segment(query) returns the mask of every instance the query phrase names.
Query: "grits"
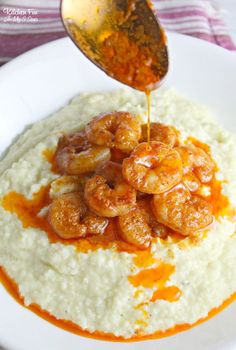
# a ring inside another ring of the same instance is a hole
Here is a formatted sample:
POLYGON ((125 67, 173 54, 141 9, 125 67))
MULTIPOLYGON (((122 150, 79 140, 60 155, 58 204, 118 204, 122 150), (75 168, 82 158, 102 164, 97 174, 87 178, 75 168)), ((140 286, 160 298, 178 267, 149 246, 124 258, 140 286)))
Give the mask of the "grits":
MULTIPOLYGON (((69 320, 90 332, 99 331, 127 338, 137 335, 145 335, 160 331, 164 331, 180 324, 193 324, 198 320, 207 316, 210 310, 219 306, 236 291, 236 271, 235 267, 236 249, 235 223, 226 217, 219 217, 204 238, 193 243, 189 237, 178 243, 169 238, 166 242, 158 239, 151 245, 153 259, 148 267, 141 267, 133 261, 134 253, 119 252, 114 249, 100 249, 86 253, 77 251, 74 245, 64 245, 60 243, 51 244, 46 233, 39 229, 23 227, 17 216, 0 206, 0 265, 17 284, 26 306, 35 303, 58 319, 69 320), (147 270, 162 262, 176 267, 164 286, 177 286, 181 292, 180 298, 172 303, 163 299, 150 302, 155 286, 133 285, 129 276, 136 275, 142 270, 147 270)), ((73 131, 82 127, 95 115, 102 112, 116 110, 130 112, 145 117, 146 103, 144 94, 127 90, 103 94, 83 94, 73 99, 71 103, 49 118, 36 123, 20 137, 0 163, 0 198, 11 191, 19 192, 29 198, 43 186, 48 184, 59 175, 50 171, 50 165, 43 155, 45 149, 55 149, 61 132, 73 131)), ((223 191, 230 201, 232 208, 236 208, 236 137, 222 129, 212 118, 207 109, 187 100, 172 90, 153 92, 151 109, 152 121, 158 121, 176 126, 183 138, 192 136, 209 145, 219 170, 217 174, 218 179, 224 180, 223 191)))

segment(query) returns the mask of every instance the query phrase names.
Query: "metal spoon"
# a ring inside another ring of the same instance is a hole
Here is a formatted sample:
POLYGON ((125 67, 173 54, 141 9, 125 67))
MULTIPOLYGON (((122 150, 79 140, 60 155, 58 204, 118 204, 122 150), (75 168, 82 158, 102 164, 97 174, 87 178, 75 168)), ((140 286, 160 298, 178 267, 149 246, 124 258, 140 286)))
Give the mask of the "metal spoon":
POLYGON ((160 83, 165 76, 168 70, 168 54, 165 34, 152 10, 149 0, 62 0, 61 7, 61 14, 64 25, 69 35, 77 46, 87 57, 107 74, 119 81, 141 91, 149 91, 157 88, 160 83))

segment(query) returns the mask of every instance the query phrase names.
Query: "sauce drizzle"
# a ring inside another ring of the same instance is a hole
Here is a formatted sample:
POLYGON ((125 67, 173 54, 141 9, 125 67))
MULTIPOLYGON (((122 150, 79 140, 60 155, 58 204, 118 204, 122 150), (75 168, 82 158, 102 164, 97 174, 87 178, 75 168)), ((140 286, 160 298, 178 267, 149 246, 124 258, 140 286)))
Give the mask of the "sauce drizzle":
POLYGON ((151 104, 150 106, 151 93, 150 91, 146 91, 146 95, 147 105, 147 114, 148 118, 147 127, 147 138, 148 148, 150 145, 150 132, 151 116, 150 110, 151 104))

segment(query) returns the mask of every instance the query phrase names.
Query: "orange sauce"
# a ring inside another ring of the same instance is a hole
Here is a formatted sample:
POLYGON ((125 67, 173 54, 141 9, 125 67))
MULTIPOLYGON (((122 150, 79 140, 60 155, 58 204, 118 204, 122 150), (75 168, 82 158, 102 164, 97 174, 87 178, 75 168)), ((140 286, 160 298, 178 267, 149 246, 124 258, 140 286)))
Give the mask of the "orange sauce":
POLYGON ((135 252, 138 250, 134 246, 123 241, 119 237, 118 229, 116 219, 110 219, 108 227, 103 235, 91 236, 80 239, 61 239, 53 230, 47 219, 47 216, 39 216, 40 211, 51 203, 51 200, 49 194, 50 185, 41 188, 38 192, 34 194, 32 199, 28 199, 22 194, 15 192, 10 192, 2 198, 2 205, 4 209, 12 213, 16 214, 19 219, 22 223, 23 227, 27 228, 31 227, 43 230, 48 236, 50 242, 55 243, 59 242, 63 244, 74 244, 79 252, 87 252, 91 250, 96 250, 100 248, 106 249, 106 248, 114 246, 118 251, 135 252))
POLYGON ((146 91, 145 94, 146 94, 147 104, 147 114, 148 118, 147 127, 147 141, 149 147, 150 145, 150 126, 151 122, 150 107, 150 103, 151 93, 150 91, 146 91))
POLYGON ((162 338, 174 335, 177 333, 190 329, 208 320, 223 310, 229 305, 236 300, 236 293, 233 294, 227 299, 218 307, 211 310, 208 314, 208 316, 199 320, 193 324, 179 324, 172 328, 165 331, 158 331, 150 335, 136 335, 128 339, 124 339, 123 337, 117 337, 112 334, 108 333, 98 332, 90 332, 82 329, 82 328, 70 321, 64 320, 58 320, 48 312, 41 309, 38 305, 34 304, 26 307, 24 304, 23 298, 20 296, 17 285, 5 272, 1 266, 0 269, 0 281, 5 288, 8 292, 17 302, 23 306, 36 314, 40 317, 54 325, 66 331, 85 337, 102 340, 116 342, 130 342, 162 338))
POLYGON ((51 149, 46 149, 43 151, 43 155, 46 159, 51 165, 51 170, 52 172, 58 174, 56 173, 60 173, 57 165, 56 158, 56 154, 55 150, 51 149))
MULTIPOLYGON (((153 61, 151 52, 147 46, 142 48, 132 41, 130 40, 128 35, 121 31, 111 33, 103 42, 101 48, 101 53, 100 57, 107 72, 112 72, 112 76, 128 85, 145 92, 147 100, 147 114, 148 118, 147 129, 147 138, 148 146, 150 143, 150 101, 151 91, 146 87, 155 85, 161 78, 157 72, 153 70, 153 67, 147 64, 147 60, 153 61)), ((162 45, 165 45, 163 34, 162 36, 162 45)))
POLYGON ((222 193, 222 184, 223 182, 213 178, 213 180, 208 184, 210 188, 210 195, 204 198, 211 204, 213 211, 213 215, 217 216, 224 215, 231 217, 234 215, 233 210, 230 208, 230 204, 228 198, 224 195, 222 193))
POLYGON ((178 301, 181 296, 182 293, 178 287, 174 286, 168 286, 170 287, 165 287, 161 289, 156 290, 153 294, 153 295, 150 301, 153 302, 154 302, 159 299, 160 300, 165 300, 171 302, 173 302, 178 301))
POLYGON ((188 137, 186 141, 187 144, 192 144, 197 147, 203 149, 205 152, 210 153, 210 146, 200 141, 193 137, 188 137))
POLYGON ((156 258, 152 255, 150 249, 145 249, 147 250, 143 250, 136 252, 136 253, 133 259, 134 264, 138 267, 147 267, 152 265, 156 262, 156 258))
MULTIPOLYGON (((167 301, 172 302, 178 301, 182 294, 179 288, 175 286, 170 286, 166 287, 166 283, 175 270, 175 266, 168 264, 163 263, 159 263, 157 267, 142 270, 135 275, 132 275, 128 278, 131 284, 135 287, 141 286, 145 288, 150 288, 157 287, 158 289, 154 291, 152 298, 151 297, 150 302, 155 302, 158 299, 167 301)), ((133 258, 134 263, 138 263, 139 266, 141 260, 141 264, 144 259, 140 259, 140 256, 138 256, 133 258)), ((147 257, 147 261, 152 262, 157 262, 158 261, 151 256, 151 258, 147 257)), ((140 289, 133 296, 137 298, 140 293, 140 289)), ((147 301, 138 306, 142 306, 150 303, 147 301)), ((143 252, 143 256, 145 256, 145 252, 143 252)))
POLYGON ((141 286, 147 288, 159 287, 160 288, 168 281, 171 275, 175 270, 175 266, 168 264, 161 263, 161 264, 154 268, 146 269, 147 270, 142 270, 135 275, 130 275, 129 278, 130 283, 135 287, 137 287, 141 286))
POLYGON ((49 193, 50 186, 42 186, 38 192, 34 194, 32 199, 28 199, 22 194, 15 192, 10 192, 3 197, 2 201, 2 205, 4 209, 8 211, 17 215, 22 224, 24 228, 32 227, 42 229, 50 235, 52 234, 50 226, 44 218, 39 217, 38 214, 44 207, 48 206, 50 202, 49 193))
MULTIPOLYGON (((161 67, 157 65, 159 70, 147 62, 155 62, 156 58, 148 46, 140 46, 130 39, 129 35, 124 32, 115 30, 110 32, 100 44, 100 62, 104 70, 118 80, 141 91, 146 91, 148 86, 154 87, 156 83, 160 81, 165 72, 165 67, 161 67)), ((160 46, 164 48, 164 38, 161 38, 160 46)))

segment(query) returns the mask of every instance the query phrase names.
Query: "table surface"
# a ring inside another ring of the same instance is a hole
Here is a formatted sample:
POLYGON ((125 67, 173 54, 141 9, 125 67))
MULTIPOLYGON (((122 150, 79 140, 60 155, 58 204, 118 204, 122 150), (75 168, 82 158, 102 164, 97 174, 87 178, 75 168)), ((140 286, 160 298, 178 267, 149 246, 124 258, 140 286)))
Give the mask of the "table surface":
POLYGON ((236 44, 236 0, 210 0, 214 3, 220 8, 222 12, 222 16, 225 22, 231 36, 235 44, 236 44))

